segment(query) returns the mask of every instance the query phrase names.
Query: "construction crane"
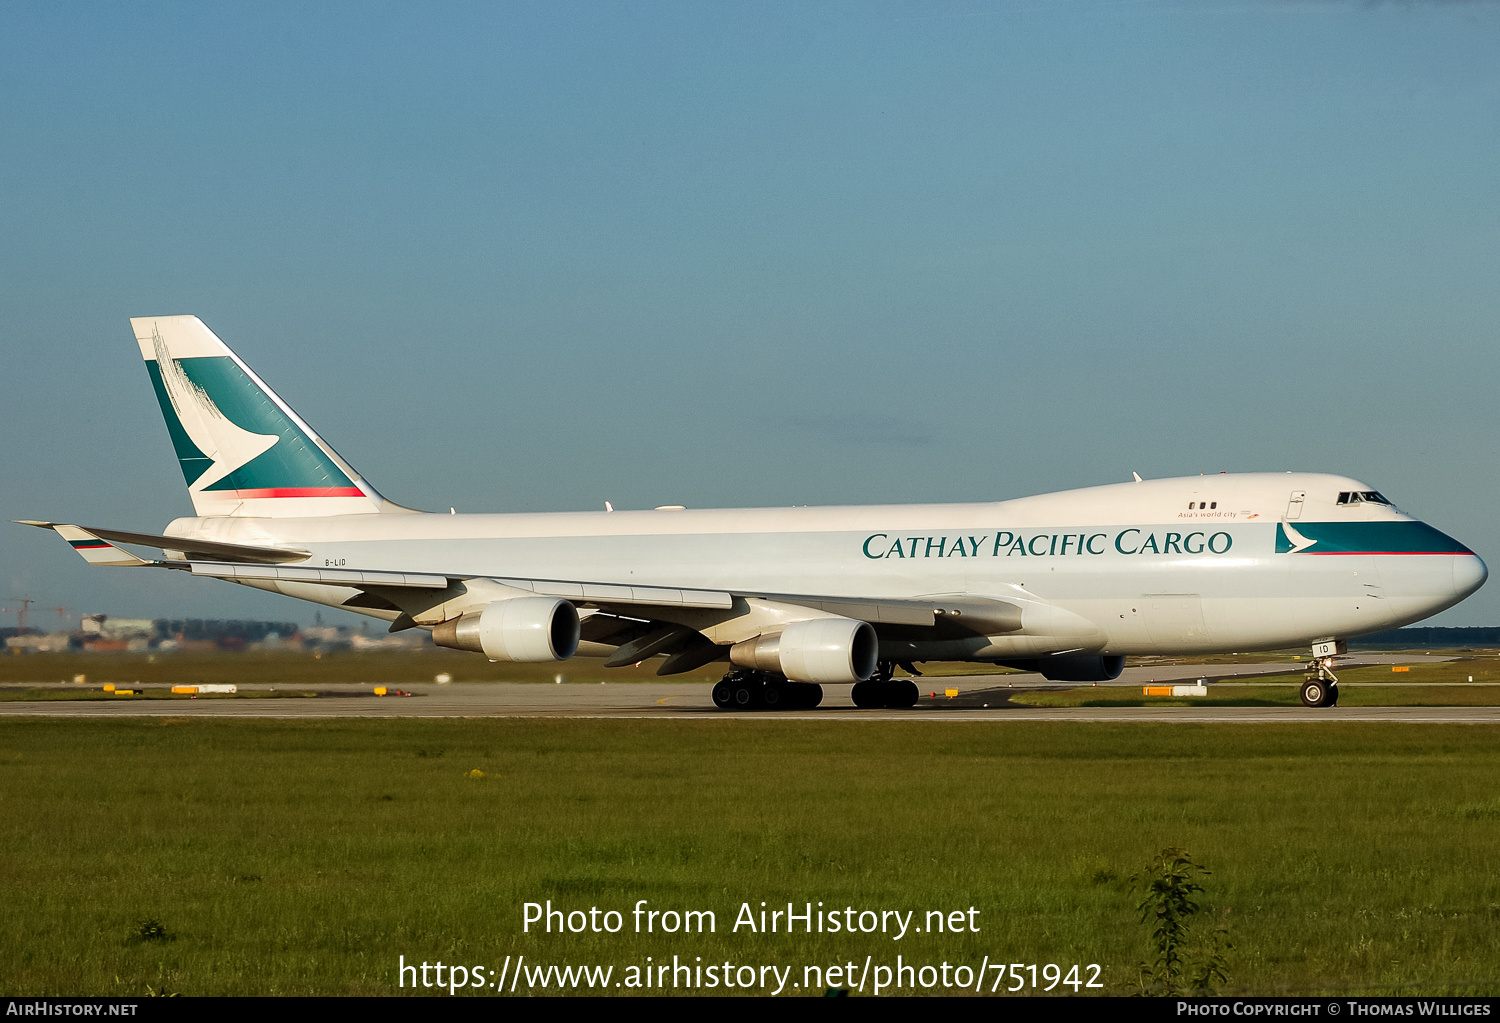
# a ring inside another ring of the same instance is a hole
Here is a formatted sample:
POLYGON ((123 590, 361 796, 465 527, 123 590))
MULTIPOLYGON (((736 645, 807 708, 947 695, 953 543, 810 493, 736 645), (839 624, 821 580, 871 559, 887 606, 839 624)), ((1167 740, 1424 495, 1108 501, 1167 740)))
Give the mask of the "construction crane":
POLYGON ((37 602, 33 599, 21 597, 13 597, 9 600, 20 602, 21 608, 0 608, 0 612, 7 613, 16 613, 18 622, 17 636, 26 634, 26 621, 30 606, 37 602))

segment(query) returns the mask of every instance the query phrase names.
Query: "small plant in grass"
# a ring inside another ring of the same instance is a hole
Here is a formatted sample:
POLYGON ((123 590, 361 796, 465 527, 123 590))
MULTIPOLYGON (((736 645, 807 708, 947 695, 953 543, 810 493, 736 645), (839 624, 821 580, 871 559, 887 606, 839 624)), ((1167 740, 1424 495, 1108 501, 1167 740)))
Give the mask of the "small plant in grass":
POLYGON ((1108 885, 1118 880, 1118 875, 1115 869, 1106 861, 1102 859, 1079 859, 1078 864, 1079 871, 1090 884, 1097 885, 1108 885))
POLYGON ((1188 960, 1190 924, 1201 908, 1196 900, 1205 890, 1196 879, 1211 873, 1192 861, 1189 853, 1179 847, 1166 847, 1159 852, 1148 867, 1131 876, 1131 884, 1142 894, 1138 908, 1142 923, 1151 928, 1150 940, 1156 954, 1152 961, 1140 963, 1138 971, 1138 992, 1143 995, 1211 994, 1216 985, 1227 982, 1227 954, 1231 946, 1226 925, 1218 926, 1210 937, 1192 948, 1192 962, 1188 960))
POLYGON ((132 942, 137 943, 164 943, 173 940, 175 936, 168 931, 164 923, 155 918, 146 918, 139 922, 132 936, 132 942))

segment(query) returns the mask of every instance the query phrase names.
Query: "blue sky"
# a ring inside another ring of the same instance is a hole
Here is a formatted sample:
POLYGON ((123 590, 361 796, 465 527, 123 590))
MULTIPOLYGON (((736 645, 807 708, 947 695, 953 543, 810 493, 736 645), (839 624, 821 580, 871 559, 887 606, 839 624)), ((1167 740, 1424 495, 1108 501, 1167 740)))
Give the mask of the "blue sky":
MULTIPOLYGON (((1323 3, 553 4, 28 4, 0 7, 0 265, 4 514, 154 529, 191 510, 125 320, 131 315, 196 312, 390 498, 421 507, 503 511, 589 508, 988 500, 1148 476, 1251 470, 1329 470, 1359 477, 1500 565, 1495 402, 1500 323, 1500 4, 1323 3)), ((88 569, 52 536, 0 528, 0 593, 109 614, 310 618, 303 605, 203 580, 88 569)), ((1437 623, 1500 625, 1500 589, 1490 585, 1437 623)))

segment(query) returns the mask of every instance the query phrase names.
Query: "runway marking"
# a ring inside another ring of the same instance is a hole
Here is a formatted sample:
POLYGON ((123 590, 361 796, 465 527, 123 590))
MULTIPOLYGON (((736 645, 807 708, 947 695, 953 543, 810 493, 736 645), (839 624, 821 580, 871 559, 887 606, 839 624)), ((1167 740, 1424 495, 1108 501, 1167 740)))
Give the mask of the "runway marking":
MULTIPOLYGON (((0 717, 74 717, 328 719, 424 718, 635 719, 736 722, 765 721, 909 721, 987 723, 1007 721, 1201 723, 1335 723, 1358 722, 1500 724, 1500 706, 1318 708, 1221 706, 1041 707, 1009 703, 1008 697, 1027 691, 1080 688, 1074 684, 1046 682, 1034 676, 923 676, 921 685, 935 691, 959 688, 961 699, 926 701, 911 709, 863 710, 853 707, 847 686, 826 686, 824 704, 815 710, 731 712, 714 707, 707 683, 648 681, 614 684, 543 685, 523 683, 409 684, 414 699, 374 699, 368 685, 348 683, 300 687, 298 692, 317 691, 317 699, 217 698, 115 702, 101 700, 0 702, 0 717)), ((1227 677, 1212 669, 1232 667, 1241 680, 1259 674, 1301 672, 1306 664, 1265 662, 1257 664, 1148 666, 1128 669, 1120 680, 1098 686, 1098 695, 1119 694, 1139 685, 1142 673, 1163 681, 1227 677)), ((47 688, 77 692, 63 683, 12 684, 0 688, 47 688)), ((242 684, 241 691, 266 690, 269 683, 242 684)), ((1210 685, 1245 685, 1239 680, 1210 685)))
POLYGON ((809 711, 777 712, 725 712, 710 705, 609 708, 508 708, 402 707, 400 711, 373 707, 356 712, 344 700, 316 706, 317 701, 298 701, 296 706, 276 709, 227 702, 187 707, 171 702, 156 706, 50 702, 0 704, 0 718, 43 717, 103 718, 107 717, 225 719, 290 719, 485 718, 614 720, 625 719, 677 721, 753 722, 808 721, 851 723, 870 721, 914 721, 973 724, 1018 721, 1210 724, 1306 723, 1500 724, 1500 707, 1246 708, 1240 707, 1019 708, 1015 707, 938 710, 862 710, 851 707, 830 707, 809 711))

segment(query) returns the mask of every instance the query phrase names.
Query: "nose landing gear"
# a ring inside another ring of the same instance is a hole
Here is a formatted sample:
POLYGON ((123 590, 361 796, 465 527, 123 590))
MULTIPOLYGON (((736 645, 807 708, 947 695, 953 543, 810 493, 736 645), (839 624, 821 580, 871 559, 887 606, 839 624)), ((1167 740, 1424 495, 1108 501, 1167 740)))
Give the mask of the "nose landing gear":
POLYGON ((1301 700, 1304 705, 1310 707, 1329 707, 1336 706, 1338 701, 1338 680, 1331 668, 1334 656, 1315 656, 1309 663, 1305 681, 1301 689, 1301 700))

